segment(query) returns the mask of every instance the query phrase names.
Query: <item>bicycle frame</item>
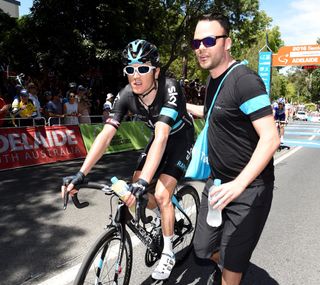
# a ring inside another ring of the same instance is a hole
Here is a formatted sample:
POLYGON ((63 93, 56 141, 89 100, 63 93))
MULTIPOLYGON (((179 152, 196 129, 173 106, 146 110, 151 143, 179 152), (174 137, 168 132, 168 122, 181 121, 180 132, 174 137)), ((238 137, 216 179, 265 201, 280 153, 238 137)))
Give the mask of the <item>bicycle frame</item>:
MULTIPOLYGON (((162 248, 158 241, 159 233, 155 232, 151 228, 151 231, 147 231, 144 224, 142 226, 134 220, 128 209, 123 202, 119 199, 118 209, 117 209, 114 220, 112 219, 112 215, 110 215, 111 223, 107 226, 107 230, 115 226, 121 234, 121 241, 124 242, 125 236, 125 227, 128 226, 133 233, 140 239, 140 241, 156 255, 160 255, 162 251, 162 248)), ((179 233, 184 235, 192 230, 192 223, 189 217, 184 211, 180 205, 178 199, 174 193, 171 200, 175 208, 178 208, 179 210, 188 221, 190 226, 188 226, 187 231, 183 233, 181 232, 179 233)), ((173 243, 174 248, 182 238, 179 236, 173 243)), ((121 251, 121 258, 123 254, 123 250, 121 251)))

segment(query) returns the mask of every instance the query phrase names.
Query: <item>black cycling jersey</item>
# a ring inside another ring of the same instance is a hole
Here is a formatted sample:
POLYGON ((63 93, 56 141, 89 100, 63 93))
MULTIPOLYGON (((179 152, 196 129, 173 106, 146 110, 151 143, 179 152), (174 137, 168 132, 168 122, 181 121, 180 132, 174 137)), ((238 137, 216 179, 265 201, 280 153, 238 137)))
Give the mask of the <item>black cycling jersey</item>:
POLYGON ((113 115, 112 119, 109 119, 105 122, 112 125, 117 128, 124 117, 129 111, 140 120, 146 122, 148 127, 154 130, 156 122, 160 121, 166 123, 172 128, 170 134, 176 133, 185 128, 193 125, 192 120, 186 110, 186 100, 179 83, 174 79, 168 78, 159 79, 157 94, 154 100, 150 106, 148 106, 148 111, 143 105, 136 94, 134 94, 130 85, 131 84, 126 85, 119 93, 115 99, 112 111, 113 115))

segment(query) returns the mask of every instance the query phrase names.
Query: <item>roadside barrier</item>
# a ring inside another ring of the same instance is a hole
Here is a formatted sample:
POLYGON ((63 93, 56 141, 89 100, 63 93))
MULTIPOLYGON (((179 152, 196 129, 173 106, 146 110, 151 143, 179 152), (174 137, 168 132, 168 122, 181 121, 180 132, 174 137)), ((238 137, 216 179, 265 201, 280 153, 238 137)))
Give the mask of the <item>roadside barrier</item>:
POLYGON ((51 126, 47 127, 43 126, 35 126, 37 127, 13 128, 3 128, 0 132, 0 170, 4 170, 34 165, 51 163, 85 157, 87 153, 83 141, 80 131, 78 126, 51 126))
POLYGON ((42 117, 32 118, 27 118, 11 117, 7 117, 5 118, 1 118, 2 121, 7 122, 5 121, 9 122, 13 125, 9 127, 18 127, 35 126, 43 126, 47 125, 46 118, 42 117))
MULTIPOLYGON (((4 170, 34 165, 45 164, 76 159, 85 157, 92 145, 94 140, 105 125, 100 123, 98 124, 63 125, 47 126, 23 127, 17 128, 13 127, 9 128, 0 128, 0 170, 4 170)), ((133 150, 143 149, 147 144, 151 135, 151 130, 146 126, 144 122, 139 121, 131 122, 122 122, 110 145, 105 153, 107 154, 133 150)), ((196 135, 200 132, 204 124, 203 120, 195 120, 195 125, 196 135)))

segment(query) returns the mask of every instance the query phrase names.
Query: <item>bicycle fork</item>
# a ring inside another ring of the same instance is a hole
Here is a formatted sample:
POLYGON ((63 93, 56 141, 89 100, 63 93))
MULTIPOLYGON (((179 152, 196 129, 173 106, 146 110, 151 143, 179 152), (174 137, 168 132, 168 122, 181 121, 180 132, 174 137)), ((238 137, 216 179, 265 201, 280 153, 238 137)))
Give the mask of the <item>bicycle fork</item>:
MULTIPOLYGON (((118 283, 119 276, 122 272, 122 268, 121 263, 124 252, 125 244, 125 224, 123 220, 122 222, 121 216, 125 214, 123 204, 122 204, 118 206, 119 208, 117 212, 120 215, 115 218, 115 224, 111 226, 117 228, 116 232, 114 233, 120 233, 120 243, 115 264, 114 272, 113 285, 117 285, 118 283)), ((95 285, 99 285, 102 284, 100 278, 102 275, 104 269, 106 269, 105 264, 105 262, 108 262, 105 257, 109 246, 105 246, 101 254, 96 273, 95 285)))

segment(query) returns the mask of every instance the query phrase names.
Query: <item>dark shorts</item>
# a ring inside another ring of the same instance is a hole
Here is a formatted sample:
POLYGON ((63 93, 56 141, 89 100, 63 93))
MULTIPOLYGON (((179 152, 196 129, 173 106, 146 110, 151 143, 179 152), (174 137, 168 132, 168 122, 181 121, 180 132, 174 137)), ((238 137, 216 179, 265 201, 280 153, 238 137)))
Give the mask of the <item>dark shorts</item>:
POLYGON ((248 187, 237 199, 230 203, 224 208, 222 213, 223 217, 223 222, 221 226, 215 228, 210 226, 206 223, 206 219, 208 208, 207 194, 209 189, 214 182, 209 178, 202 194, 198 221, 194 241, 194 247, 196 255, 200 258, 209 259, 213 253, 219 251, 220 256, 219 265, 233 272, 244 272, 247 268, 253 251, 259 239, 270 211, 273 194, 273 182, 263 185, 248 187))
MULTIPOLYGON (((188 127, 175 134, 169 136, 167 143, 166 148, 159 166, 155 175, 155 177, 159 177, 161 173, 162 174, 166 174, 171 176, 175 178, 179 181, 184 174, 190 161, 191 156, 191 152, 194 142, 194 127, 188 127)), ((153 136, 146 147, 142 153, 139 158, 138 163, 136 170, 142 170, 145 163, 147 154, 150 148, 154 138, 153 136)))

